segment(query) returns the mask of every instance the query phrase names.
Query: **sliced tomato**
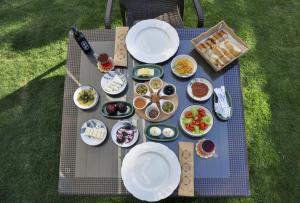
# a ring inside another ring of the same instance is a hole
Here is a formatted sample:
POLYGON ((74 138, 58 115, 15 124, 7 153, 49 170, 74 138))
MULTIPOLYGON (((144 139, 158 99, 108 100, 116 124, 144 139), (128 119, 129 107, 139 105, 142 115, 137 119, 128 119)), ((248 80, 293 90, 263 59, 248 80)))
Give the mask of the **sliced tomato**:
POLYGON ((199 128, 202 130, 205 130, 206 128, 205 124, 206 123, 202 122, 199 124, 199 128))
POLYGON ((188 124, 185 126, 188 131, 192 132, 194 129, 192 125, 190 124, 188 124))
POLYGON ((185 113, 185 117, 188 118, 192 118, 193 116, 192 112, 188 111, 186 112, 185 113))
POLYGON ((198 112, 200 117, 202 117, 206 116, 206 113, 204 109, 200 109, 198 112))

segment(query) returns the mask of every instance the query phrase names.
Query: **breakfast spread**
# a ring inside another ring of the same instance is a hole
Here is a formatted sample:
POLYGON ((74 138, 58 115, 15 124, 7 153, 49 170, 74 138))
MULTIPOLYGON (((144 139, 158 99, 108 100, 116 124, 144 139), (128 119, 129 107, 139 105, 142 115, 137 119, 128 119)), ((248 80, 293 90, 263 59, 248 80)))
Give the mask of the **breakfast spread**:
MULTIPOLYGON (((139 135, 138 129, 144 129, 143 141, 150 140, 156 142, 170 142, 176 140, 191 140, 191 142, 179 142, 179 153, 174 155, 173 159, 180 162, 178 177, 180 174, 180 181, 177 195, 194 197, 194 154, 197 161, 208 162, 213 160, 204 160, 199 158, 207 159, 216 154, 216 144, 211 140, 201 138, 213 128, 214 118, 209 110, 211 101, 207 102, 213 94, 213 107, 217 117, 224 121, 229 119, 232 115, 232 103, 231 98, 224 86, 215 89, 211 83, 218 84, 223 80, 217 80, 206 71, 202 71, 201 67, 197 70, 198 65, 194 58, 188 55, 178 55, 164 67, 154 64, 144 64, 138 65, 132 69, 132 74, 125 69, 113 71, 114 65, 112 60, 107 53, 101 53, 97 58, 97 66, 103 73, 96 72, 101 76, 101 86, 105 93, 105 97, 108 101, 102 105, 100 110, 106 122, 115 119, 109 126, 113 125, 111 131, 107 129, 104 123, 95 119, 87 120, 80 129, 80 137, 87 145, 96 146, 103 142, 109 132, 112 140, 118 147, 130 147, 137 142, 139 135), (120 93, 124 92, 130 77, 136 80, 132 83, 128 83, 128 91, 121 97, 120 93), (178 123, 184 133, 192 137, 183 137, 179 134, 178 123), (180 115, 175 113, 180 101, 181 103, 180 109, 184 109, 180 115), (179 97, 190 97, 191 99, 183 101, 179 97), (172 76, 166 75, 161 79, 165 71, 172 76), (198 138, 198 142, 194 145, 193 140, 198 138), (121 120, 132 116, 129 120, 121 120), (163 122, 174 116, 168 122, 163 122), (203 105, 196 104, 203 101, 203 105), (197 73, 199 77, 192 76, 197 73)), ((247 51, 247 47, 242 43, 224 25, 211 32, 207 32, 205 37, 199 36, 192 40, 195 49, 218 71, 247 51)), ((73 98, 76 105, 80 108, 90 108, 97 104, 99 95, 94 88, 81 86, 74 94, 73 98)), ((116 34, 115 59, 118 66, 127 66, 127 56, 124 41, 126 36, 118 29, 116 34)), ((143 153, 143 160, 153 160, 164 164, 166 159, 159 158, 161 152, 157 151, 148 157, 146 147, 143 153)), ((155 181, 161 182, 163 177, 154 170, 147 169, 148 165, 143 161, 136 166, 158 174, 155 181)), ((168 162, 160 168, 170 173, 173 171, 168 162)), ((208 137, 214 139, 215 129, 208 137)), ((144 173, 142 178, 149 178, 144 173)), ((215 124, 219 125, 220 121, 216 120, 215 124)), ((118 150, 119 155, 124 153, 118 150)), ((174 150, 171 145, 170 149, 174 150)))

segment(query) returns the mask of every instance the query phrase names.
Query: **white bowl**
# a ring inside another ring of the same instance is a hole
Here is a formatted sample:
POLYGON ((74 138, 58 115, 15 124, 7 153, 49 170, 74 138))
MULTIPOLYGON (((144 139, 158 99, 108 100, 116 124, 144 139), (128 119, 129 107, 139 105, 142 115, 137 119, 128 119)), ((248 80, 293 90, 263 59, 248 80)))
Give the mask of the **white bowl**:
POLYGON ((153 93, 158 93, 159 91, 163 86, 164 82, 158 77, 156 77, 152 78, 149 82, 149 87, 152 89, 153 93), (154 81, 157 80, 161 82, 161 86, 160 87, 156 89, 151 86, 152 82, 154 81))
POLYGON ((135 93, 141 96, 146 96, 150 97, 151 96, 150 89, 150 88, 147 84, 143 83, 137 83, 134 88, 135 93), (146 86, 147 88, 147 92, 146 93, 142 95, 137 93, 136 91, 139 86, 146 86))
POLYGON ((175 57, 171 62, 171 69, 173 73, 174 74, 178 77, 183 78, 187 78, 192 76, 196 73, 197 69, 197 63, 194 58, 188 55, 179 55, 175 57), (182 59, 180 58, 186 58, 190 60, 192 62, 193 66, 193 70, 191 74, 187 74, 183 75, 179 74, 175 71, 175 64, 178 59, 182 59))
POLYGON ((160 115, 160 111, 156 103, 152 103, 151 105, 146 108, 145 113, 145 114, 148 120, 149 118, 150 122, 152 120, 156 120, 160 115), (154 109, 158 111, 158 114, 156 118, 150 118, 149 116, 149 112, 154 109))
POLYGON ((165 84, 162 88, 160 92, 159 91, 159 96, 162 97, 170 97, 176 94, 177 93, 176 90, 176 86, 172 84, 165 84), (167 95, 163 92, 165 87, 167 86, 172 86, 174 89, 175 90, 173 94, 171 95, 167 95))
POLYGON ((160 108, 162 112, 168 115, 170 115, 174 113, 175 109, 175 105, 173 101, 169 100, 160 99, 159 101, 160 105, 160 108), (170 112, 165 112, 162 107, 163 107, 163 104, 168 102, 171 103, 173 106, 173 110, 170 112))
POLYGON ((151 100, 142 96, 138 96, 136 97, 135 97, 133 101, 133 105, 135 109, 140 110, 145 109, 147 106, 151 101, 151 100), (143 108, 139 108, 135 105, 135 101, 138 99, 143 99, 145 102, 146 103, 144 107, 143 108))
POLYGON ((96 89, 90 86, 86 85, 84 86, 82 86, 78 87, 74 93, 73 98, 73 100, 76 106, 81 109, 85 110, 93 108, 98 102, 99 98, 99 96, 96 90, 95 90, 96 89), (82 105, 79 103, 77 98, 78 98, 80 92, 84 90, 93 90, 95 91, 95 96, 94 94, 95 98, 94 101, 91 105, 87 106, 82 105))

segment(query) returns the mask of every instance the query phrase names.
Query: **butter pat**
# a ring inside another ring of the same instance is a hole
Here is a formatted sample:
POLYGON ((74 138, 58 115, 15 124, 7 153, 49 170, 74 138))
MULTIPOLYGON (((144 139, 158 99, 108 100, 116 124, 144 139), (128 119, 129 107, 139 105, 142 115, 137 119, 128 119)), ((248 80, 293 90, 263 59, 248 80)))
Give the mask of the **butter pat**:
POLYGON ((148 77, 153 77, 154 75, 154 69, 146 68, 141 68, 137 70, 137 76, 148 77))

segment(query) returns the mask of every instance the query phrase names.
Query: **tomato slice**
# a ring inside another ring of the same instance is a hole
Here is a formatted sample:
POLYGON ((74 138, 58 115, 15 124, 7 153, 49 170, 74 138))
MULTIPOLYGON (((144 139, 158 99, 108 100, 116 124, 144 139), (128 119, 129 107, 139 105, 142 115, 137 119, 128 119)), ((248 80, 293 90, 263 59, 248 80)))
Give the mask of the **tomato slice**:
POLYGON ((186 112, 185 113, 185 117, 188 118, 192 118, 193 116, 192 112, 188 111, 186 112))
POLYGON ((205 124, 206 123, 202 122, 199 124, 199 128, 202 130, 205 130, 206 129, 205 124))

